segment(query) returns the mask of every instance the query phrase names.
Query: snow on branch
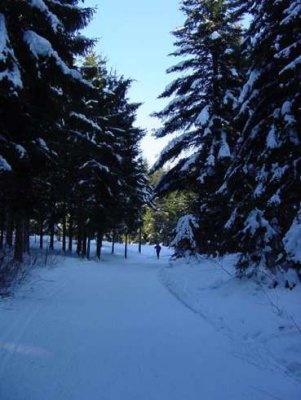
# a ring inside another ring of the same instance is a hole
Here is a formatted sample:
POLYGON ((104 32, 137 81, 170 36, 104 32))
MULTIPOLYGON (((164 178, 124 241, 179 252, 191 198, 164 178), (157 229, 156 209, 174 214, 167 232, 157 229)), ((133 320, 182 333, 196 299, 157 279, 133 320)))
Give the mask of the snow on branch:
POLYGON ((51 43, 45 38, 39 35, 35 32, 31 30, 28 30, 24 32, 23 38, 25 42, 28 46, 31 52, 36 59, 43 58, 52 58, 55 60, 56 64, 61 70, 65 75, 68 75, 86 85, 93 88, 93 85, 87 81, 83 79, 81 73, 74 69, 69 68, 66 64, 60 57, 57 52, 53 49, 51 43))
POLYGON ((299 18, 299 17, 301 14, 301 4, 298 0, 296 1, 288 2, 290 3, 288 8, 284 11, 284 14, 287 16, 281 21, 281 25, 285 25, 289 24, 295 19, 299 18))
POLYGON ((16 58, 9 39, 7 31, 5 17, 1 12, 0 14, 0 62, 6 64, 6 68, 2 71, 0 71, 0 81, 5 80, 9 81, 12 85, 14 89, 20 89, 24 87, 22 82, 21 75, 18 62, 16 58))
POLYGON ((0 154, 0 172, 8 172, 12 171, 12 168, 6 160, 7 159, 4 159, 0 154))
POLYGON ((181 167, 180 171, 183 172, 189 171, 193 166, 195 166, 197 160, 199 156, 199 152, 196 152, 194 153, 186 159, 184 165, 181 167))
POLYGON ((246 100, 247 97, 253 90, 255 82, 257 81, 260 75, 260 71, 256 69, 255 69, 249 72, 249 78, 242 90, 240 95, 239 102, 242 103, 246 100))
POLYGON ((101 128, 93 121, 90 119, 89 119, 84 115, 79 113, 73 112, 71 112, 70 115, 72 117, 74 117, 86 123, 91 126, 91 127, 99 132, 102 132, 101 128))
POLYGON ((50 21, 51 25, 52 28, 54 32, 57 32, 58 28, 62 27, 62 24, 57 17, 57 16, 52 13, 46 5, 44 1, 42 0, 27 0, 30 6, 37 9, 46 15, 47 19, 50 21))
POLYGON ((91 160, 83 164, 80 168, 80 169, 84 169, 88 167, 95 168, 101 171, 103 171, 107 173, 110 173, 110 169, 106 166, 95 160, 91 160))
POLYGON ((204 126, 208 124, 210 117, 210 106, 208 105, 206 105, 202 110, 196 119, 195 124, 198 126, 204 126))
POLYGON ((300 66, 301 62, 301 56, 299 56, 296 58, 291 62, 287 65, 280 71, 280 75, 287 71, 296 69, 299 64, 300 66))
POLYGON ((151 173, 154 172, 163 166, 166 162, 179 156, 180 154, 183 150, 187 149, 193 136, 194 132, 189 131, 184 133, 177 137, 171 140, 163 150, 160 155, 157 161, 153 166, 151 169, 151 173))
POLYGON ((191 252, 195 252, 197 248, 197 244, 195 238, 194 230, 198 229, 199 225, 195 216, 190 214, 181 217, 178 221, 175 231, 176 235, 170 244, 170 246, 175 247, 177 251, 178 255, 184 255, 187 251, 191 252))
POLYGON ((252 236, 256 236, 257 232, 264 228, 265 231, 265 236, 264 234, 265 241, 266 243, 271 240, 275 237, 277 233, 268 221, 264 216, 264 212, 263 211, 256 208, 250 212, 244 224, 244 228, 243 233, 248 233, 252 236))
POLYGON ((285 236, 283 241, 284 243, 285 249, 289 257, 292 261, 301 263, 301 206, 300 208, 297 215, 293 221, 293 222, 285 236))

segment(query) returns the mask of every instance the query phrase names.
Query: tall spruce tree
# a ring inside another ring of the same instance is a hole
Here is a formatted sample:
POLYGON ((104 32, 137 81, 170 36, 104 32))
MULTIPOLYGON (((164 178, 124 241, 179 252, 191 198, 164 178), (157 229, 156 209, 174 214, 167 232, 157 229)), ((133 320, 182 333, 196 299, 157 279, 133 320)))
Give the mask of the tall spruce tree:
POLYGON ((81 74, 74 68, 74 58, 83 54, 94 43, 78 34, 79 30, 86 26, 92 16, 93 10, 80 8, 78 0, 58 0, 54 2, 49 0, 13 0, 8 2, 3 0, 0 3, 0 27, 1 32, 0 57, 1 63, 0 86, 2 147, 1 145, 1 170, 10 175, 7 179, 0 181, 4 188, 8 215, 13 214, 16 226, 15 259, 22 260, 23 244, 22 229, 24 216, 30 215, 34 202, 40 199, 33 199, 36 192, 34 186, 37 180, 42 183, 42 179, 38 179, 39 171, 46 170, 46 159, 57 157, 51 146, 52 141, 64 140, 63 136, 58 139, 58 133, 63 131, 62 127, 65 115, 65 102, 72 97, 72 93, 86 91, 90 87, 82 78, 81 74))
POLYGON ((254 273, 259 265, 273 269, 278 265, 287 265, 286 255, 282 238, 296 219, 301 199, 300 175, 301 169, 301 113, 300 109, 301 83, 301 4, 299 0, 288 0, 278 1, 266 0, 249 2, 254 18, 248 33, 246 50, 250 60, 250 67, 245 84, 240 96, 240 110, 237 118, 241 128, 241 135, 233 163, 227 175, 228 190, 232 193, 233 213, 226 227, 232 231, 243 255, 239 264, 241 271, 251 266, 254 273))
POLYGON ((110 78, 111 91, 113 91, 113 96, 112 100, 114 105, 112 108, 112 124, 111 131, 116 135, 116 153, 118 154, 120 162, 120 169, 119 178, 121 186, 118 198, 119 198, 120 210, 119 221, 123 226, 124 232, 129 233, 135 232, 142 223, 142 206, 150 201, 151 195, 151 190, 148 181, 146 167, 140 155, 140 142, 146 132, 135 126, 136 114, 140 104, 136 103, 131 103, 128 98, 128 91, 132 81, 112 74, 110 78))
POLYGON ((188 151, 190 155, 179 159, 176 163, 160 181, 157 187, 157 193, 163 194, 174 189, 193 189, 198 197, 198 216, 200 228, 199 246, 204 251, 213 251, 221 239, 217 237, 228 214, 227 204, 221 204, 215 192, 222 185, 226 169, 229 165, 237 138, 237 132, 233 126, 233 113, 242 80, 244 63, 240 54, 241 38, 241 29, 238 23, 240 15, 237 2, 221 0, 183 0, 181 8, 186 17, 185 25, 174 32, 177 49, 172 55, 185 59, 167 71, 170 73, 174 72, 182 74, 166 88, 161 97, 166 98, 174 96, 172 100, 164 110, 156 114, 163 122, 163 128, 156 133, 157 138, 173 133, 177 135, 163 151, 152 171, 161 167, 167 162, 188 151))

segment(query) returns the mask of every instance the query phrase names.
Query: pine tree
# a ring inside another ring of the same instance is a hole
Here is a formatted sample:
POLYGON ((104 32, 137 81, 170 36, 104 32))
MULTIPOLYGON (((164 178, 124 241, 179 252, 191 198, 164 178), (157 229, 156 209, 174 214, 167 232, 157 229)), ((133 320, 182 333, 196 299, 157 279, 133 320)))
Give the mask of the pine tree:
POLYGON ((178 257, 196 255, 199 251, 196 239, 196 233, 199 228, 199 224, 195 216, 187 214, 179 218, 175 231, 175 236, 170 245, 175 248, 175 256, 178 257))
POLYGON ((112 126, 112 132, 114 132, 117 138, 117 145, 116 152, 118 153, 120 161, 120 172, 119 176, 121 185, 119 196, 120 211, 121 213, 119 222, 123 224, 123 229, 126 234, 136 231, 142 223, 142 206, 150 201, 151 194, 151 190, 148 184, 147 172, 143 161, 140 155, 140 142, 145 133, 143 130, 134 126, 137 110, 140 104, 134 103, 130 103, 127 97, 129 88, 132 80, 111 76, 112 83, 115 87, 114 92, 117 97, 118 101, 115 100, 115 108, 112 121, 114 121, 116 127, 112 126))
POLYGON ((223 182, 225 172, 231 160, 232 152, 237 140, 237 132, 233 126, 233 113, 242 80, 243 60, 240 55, 241 29, 238 24, 239 16, 236 2, 207 0, 200 2, 196 0, 183 0, 182 9, 186 16, 185 25, 174 32, 178 49, 172 54, 185 59, 167 71, 183 74, 166 88, 161 97, 174 97, 167 107, 156 115, 163 120, 163 127, 155 136, 160 137, 173 133, 177 135, 163 151, 153 170, 158 169, 168 161, 178 157, 188 150, 191 155, 184 157, 177 162, 160 181, 157 187, 157 192, 163 194, 176 189, 192 189, 198 194, 201 231, 205 234, 199 237, 202 251, 210 251, 218 245, 218 234, 228 213, 215 194, 223 182))
POLYGON ((21 244, 16 249, 15 258, 22 261, 22 232, 21 225, 25 215, 29 216, 33 208, 33 203, 40 201, 33 198, 36 191, 34 186, 37 181, 42 182, 38 173, 46 169, 47 160, 57 157, 52 144, 64 140, 61 136, 66 109, 63 105, 75 94, 87 90, 89 86, 74 66, 75 57, 83 54, 93 43, 77 33, 86 25, 92 16, 92 9, 83 9, 77 6, 78 0, 69 1, 63 0, 53 1, 14 0, 0 2, 1 52, 0 96, 1 108, 1 129, 4 144, 1 157, 2 170, 11 175, 5 182, 5 201, 9 206, 9 212, 14 215, 16 226, 16 243, 21 244))
MULTIPOLYGON (((174 230, 181 215, 182 216, 191 213, 195 195, 191 192, 183 191, 175 191, 163 197, 157 197, 153 199, 151 205, 145 209, 143 220, 143 228, 142 230, 144 242, 155 244, 156 243, 161 243, 166 246, 169 245, 174 237, 174 230)), ((151 186, 155 187, 160 179, 159 178, 167 173, 163 170, 159 170, 150 177, 151 186)))
POLYGON ((228 226, 232 228, 243 254, 239 265, 241 269, 261 266, 273 269, 279 264, 286 265, 286 257, 282 239, 297 215, 301 198, 300 174, 301 134, 301 114, 300 109, 301 83, 301 65, 300 60, 301 44, 301 16, 300 1, 254 1, 250 2, 254 17, 246 40, 250 63, 247 79, 240 96, 240 107, 238 119, 242 132, 234 161, 227 175, 228 187, 232 193, 233 214, 228 226))

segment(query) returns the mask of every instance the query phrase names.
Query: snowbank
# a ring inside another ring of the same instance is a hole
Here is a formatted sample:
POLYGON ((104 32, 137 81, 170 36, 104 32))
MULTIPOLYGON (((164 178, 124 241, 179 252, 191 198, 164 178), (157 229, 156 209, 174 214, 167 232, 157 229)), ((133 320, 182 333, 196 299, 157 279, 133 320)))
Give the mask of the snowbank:
POLYGON ((235 342, 239 355, 243 354, 248 361, 263 368, 271 365, 275 368, 283 370, 294 378, 301 381, 301 289, 300 285, 291 291, 284 288, 268 289, 250 280, 238 280, 235 276, 234 265, 237 260, 237 256, 233 255, 220 260, 203 258, 201 262, 191 261, 186 263, 182 260, 175 261, 160 271, 160 278, 169 291, 181 301, 185 306, 205 319, 218 330, 222 332, 235 342))

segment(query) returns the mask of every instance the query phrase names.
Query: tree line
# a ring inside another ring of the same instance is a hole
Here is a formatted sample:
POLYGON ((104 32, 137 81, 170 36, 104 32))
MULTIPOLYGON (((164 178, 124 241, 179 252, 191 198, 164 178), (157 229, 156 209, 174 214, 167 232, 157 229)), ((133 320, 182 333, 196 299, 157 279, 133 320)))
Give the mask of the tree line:
POLYGON ((48 234, 50 250, 54 248, 54 238, 60 229, 63 251, 71 250, 76 238, 77 254, 90 257, 90 239, 97 239, 96 254, 100 257, 103 235, 108 232, 113 236, 121 232, 126 235, 139 227, 142 222, 142 207, 150 197, 146 167, 140 155, 139 143, 145 132, 134 125, 139 104, 129 102, 128 95, 131 81, 108 69, 105 61, 93 53, 95 41, 84 37, 81 32, 93 18, 94 9, 82 7, 80 0, 0 0, 0 249, 13 248, 15 261, 22 262, 24 253, 29 252, 30 244, 30 233, 35 232, 40 234, 40 248, 44 246, 43 235, 48 234))
POLYGON ((155 114, 162 122, 162 128, 155 133, 158 138, 172 134, 176 135, 162 152, 152 171, 157 171, 167 163, 176 160, 156 185, 156 192, 159 197, 176 190, 191 191, 195 194, 191 213, 182 216, 177 229, 177 240, 173 242, 179 255, 191 250, 207 254, 224 254, 228 252, 239 252, 241 256, 237 267, 239 273, 256 273, 263 267, 274 271, 277 266, 294 266, 300 268, 301 261, 299 252, 301 229, 301 107, 301 12, 299 0, 274 1, 270 0, 181 0, 181 9, 185 16, 184 25, 174 31, 175 49, 171 56, 180 57, 181 61, 169 69, 168 73, 177 75, 160 96, 171 101, 162 111, 155 114))

